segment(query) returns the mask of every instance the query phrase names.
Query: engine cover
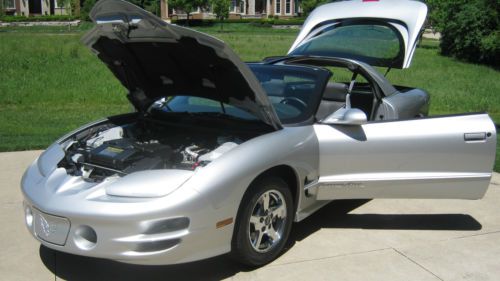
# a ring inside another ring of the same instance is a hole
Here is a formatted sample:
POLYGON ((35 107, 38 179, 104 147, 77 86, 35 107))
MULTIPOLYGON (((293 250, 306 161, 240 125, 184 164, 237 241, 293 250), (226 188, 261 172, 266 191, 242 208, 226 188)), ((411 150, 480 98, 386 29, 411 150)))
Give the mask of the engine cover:
POLYGON ((137 169, 150 168, 148 169, 162 168, 171 157, 172 151, 169 146, 158 143, 141 143, 126 139, 119 139, 105 142, 101 145, 89 151, 86 160, 87 163, 127 172, 132 172, 134 166, 141 166, 137 169))

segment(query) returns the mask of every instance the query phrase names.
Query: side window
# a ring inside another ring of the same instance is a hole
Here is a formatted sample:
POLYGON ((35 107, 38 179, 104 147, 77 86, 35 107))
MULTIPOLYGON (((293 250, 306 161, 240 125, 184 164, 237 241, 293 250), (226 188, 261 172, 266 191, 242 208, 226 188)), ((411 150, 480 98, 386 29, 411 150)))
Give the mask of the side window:
POLYGON ((296 118, 305 113, 313 102, 314 96, 317 92, 317 85, 315 80, 310 77, 290 74, 285 74, 281 76, 261 82, 263 88, 266 92, 270 101, 273 105, 279 118, 283 120, 296 118))
POLYGON ((290 124, 302 122, 312 122, 316 110, 320 100, 324 85, 331 74, 328 70, 321 68, 313 68, 295 65, 275 65, 259 64, 249 64, 250 68, 253 72, 259 81, 281 122, 285 124, 290 124))

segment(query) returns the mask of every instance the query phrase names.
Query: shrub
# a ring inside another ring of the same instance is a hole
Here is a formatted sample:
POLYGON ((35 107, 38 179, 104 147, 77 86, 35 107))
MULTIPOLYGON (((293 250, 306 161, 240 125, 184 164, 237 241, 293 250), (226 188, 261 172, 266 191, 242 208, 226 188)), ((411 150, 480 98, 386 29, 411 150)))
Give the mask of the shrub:
POLYGON ((70 21, 78 19, 78 17, 67 15, 47 15, 43 16, 35 16, 31 17, 23 16, 4 16, 0 18, 0 21, 7 22, 26 22, 30 21, 32 22, 53 21, 70 21))
MULTIPOLYGON (((302 25, 305 19, 301 18, 279 19, 270 18, 268 19, 262 19, 248 18, 246 19, 226 19, 222 22, 227 23, 234 23, 251 24, 255 26, 262 26, 283 25, 302 25)), ((208 19, 189 19, 189 26, 210 26, 214 24, 216 20, 208 19)), ((172 19, 172 23, 175 23, 179 25, 186 25, 187 21, 184 19, 172 19)))
POLYGON ((96 2, 96 0, 85 0, 82 7, 80 11, 80 15, 83 20, 90 21, 89 13, 95 4, 96 2))
MULTIPOLYGON (((158 16, 160 16, 160 2, 156 0, 125 0, 144 9, 158 16)), ((168 2, 172 2, 172 0, 171 1, 168 2)))
POLYGON ((442 34, 440 45, 442 54, 471 62, 488 64, 496 67, 500 66, 500 0, 428 0, 427 2, 430 8, 430 22, 442 34))
POLYGON ((300 4, 304 15, 310 15, 308 14, 316 8, 316 7, 331 1, 327 0, 302 0, 300 4))
POLYGON ((273 26, 274 25, 303 25, 303 24, 305 20, 304 18, 292 18, 290 19, 282 19, 274 20, 273 26))
POLYGON ((212 26, 215 22, 215 20, 209 19, 211 20, 203 19, 189 19, 189 23, 187 19, 172 19, 172 23, 174 23, 178 25, 187 26, 193 26, 191 27, 200 26, 212 26))

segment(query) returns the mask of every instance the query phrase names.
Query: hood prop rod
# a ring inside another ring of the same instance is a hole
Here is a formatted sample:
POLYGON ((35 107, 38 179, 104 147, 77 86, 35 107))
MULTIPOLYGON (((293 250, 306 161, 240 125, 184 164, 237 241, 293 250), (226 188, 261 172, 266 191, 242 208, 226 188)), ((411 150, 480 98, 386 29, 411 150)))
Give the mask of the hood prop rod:
POLYGON ((351 109, 351 105, 350 96, 353 89, 354 85, 356 81, 355 81, 358 74, 357 72, 353 72, 353 74, 348 88, 348 92, 346 96, 346 103, 345 108, 347 109, 351 109))
POLYGON ((389 66, 384 75, 384 77, 386 77, 392 68, 392 64, 391 66, 389 66))

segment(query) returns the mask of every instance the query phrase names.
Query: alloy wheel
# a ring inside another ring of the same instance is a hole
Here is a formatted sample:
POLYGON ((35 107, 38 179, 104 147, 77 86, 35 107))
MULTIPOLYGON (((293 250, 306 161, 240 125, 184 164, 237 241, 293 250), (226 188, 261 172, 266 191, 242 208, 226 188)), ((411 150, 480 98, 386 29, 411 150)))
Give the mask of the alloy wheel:
POLYGON ((264 253, 267 252, 276 246, 282 239, 285 228, 287 216, 287 208, 285 199, 283 193, 273 189, 265 192, 261 195, 253 207, 249 222, 249 228, 248 237, 254 250, 260 253, 264 253))

